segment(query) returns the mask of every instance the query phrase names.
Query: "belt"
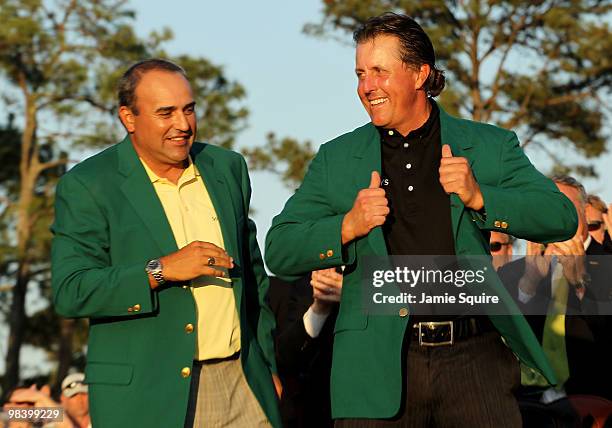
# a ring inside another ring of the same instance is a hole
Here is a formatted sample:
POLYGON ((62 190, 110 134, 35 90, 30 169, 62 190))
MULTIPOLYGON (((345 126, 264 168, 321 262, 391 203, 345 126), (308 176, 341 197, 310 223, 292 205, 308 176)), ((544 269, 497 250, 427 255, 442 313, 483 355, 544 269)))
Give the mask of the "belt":
POLYGON ((439 346, 448 346, 453 345, 455 341, 460 340, 479 335, 486 332, 496 330, 491 322, 486 316, 480 317, 469 317, 448 321, 429 321, 412 323, 412 338, 419 340, 419 345, 432 347, 439 346))

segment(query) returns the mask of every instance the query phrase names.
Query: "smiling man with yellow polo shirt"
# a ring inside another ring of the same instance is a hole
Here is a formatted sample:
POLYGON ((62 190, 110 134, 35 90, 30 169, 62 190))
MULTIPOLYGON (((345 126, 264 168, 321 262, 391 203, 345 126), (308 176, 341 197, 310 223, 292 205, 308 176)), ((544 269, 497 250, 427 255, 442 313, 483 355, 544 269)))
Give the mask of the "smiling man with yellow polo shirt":
POLYGON ((152 59, 139 62, 128 69, 119 82, 119 116, 129 135, 123 141, 77 165, 61 179, 57 189, 52 258, 54 304, 59 315, 91 319, 86 380, 89 385, 92 423, 96 427, 130 427, 280 426, 275 388, 281 389, 277 382, 272 337, 274 317, 264 301, 269 286, 256 240, 255 224, 249 219, 250 185, 246 164, 239 154, 206 144, 194 143, 196 131, 195 104, 185 72, 178 66, 165 60, 152 59))

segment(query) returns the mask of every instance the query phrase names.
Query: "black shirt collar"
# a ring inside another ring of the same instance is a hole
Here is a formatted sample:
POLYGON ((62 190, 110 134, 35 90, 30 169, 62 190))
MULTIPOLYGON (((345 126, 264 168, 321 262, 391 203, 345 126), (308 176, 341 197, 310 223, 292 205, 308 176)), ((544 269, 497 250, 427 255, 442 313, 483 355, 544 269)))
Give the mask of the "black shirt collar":
POLYGON ((420 127, 412 131, 404 138, 398 130, 380 127, 376 127, 381 137, 381 141, 392 146, 395 146, 406 140, 412 140, 426 138, 436 126, 439 126, 439 109, 436 102, 432 101, 429 101, 432 108, 429 116, 426 122, 420 127))

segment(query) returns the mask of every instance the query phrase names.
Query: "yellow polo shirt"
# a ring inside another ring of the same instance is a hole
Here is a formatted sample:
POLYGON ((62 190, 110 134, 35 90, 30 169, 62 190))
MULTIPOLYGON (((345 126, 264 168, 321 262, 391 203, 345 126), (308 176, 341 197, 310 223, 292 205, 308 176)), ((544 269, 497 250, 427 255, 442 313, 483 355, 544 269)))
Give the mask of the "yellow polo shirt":
MULTIPOLYGON (((202 177, 189 157, 189 165, 184 171, 176 184, 164 178, 159 177, 140 159, 161 202, 179 249, 194 241, 210 242, 220 247, 225 248, 218 217, 202 177)), ((196 303, 197 323, 195 332, 197 336, 195 358, 197 360, 228 357, 240 350, 240 326, 231 279, 206 276, 201 276, 191 281, 191 289, 196 303)))

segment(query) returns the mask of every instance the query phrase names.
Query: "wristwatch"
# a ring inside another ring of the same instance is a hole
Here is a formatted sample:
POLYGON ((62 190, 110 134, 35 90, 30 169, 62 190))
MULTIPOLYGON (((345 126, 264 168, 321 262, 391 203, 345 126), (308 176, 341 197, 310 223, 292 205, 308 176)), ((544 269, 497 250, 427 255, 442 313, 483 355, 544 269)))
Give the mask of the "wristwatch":
POLYGON ((162 269, 162 262, 158 259, 155 259, 148 261, 145 267, 145 271, 149 274, 151 274, 158 284, 161 285, 165 283, 165 280, 163 276, 162 269))

